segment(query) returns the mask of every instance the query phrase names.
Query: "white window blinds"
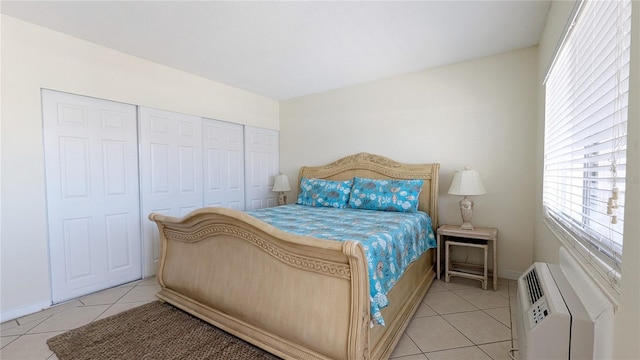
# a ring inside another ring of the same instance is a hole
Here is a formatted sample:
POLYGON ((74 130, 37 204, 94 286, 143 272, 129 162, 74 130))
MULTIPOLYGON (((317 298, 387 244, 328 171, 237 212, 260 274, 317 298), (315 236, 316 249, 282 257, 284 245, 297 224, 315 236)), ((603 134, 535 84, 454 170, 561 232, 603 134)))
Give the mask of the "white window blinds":
POLYGON ((630 49, 631 0, 615 1, 583 1, 571 27, 555 58, 546 80, 545 131, 543 193, 543 206, 552 226, 600 272, 617 289, 616 282, 620 275, 623 240, 626 153, 626 136, 630 49))

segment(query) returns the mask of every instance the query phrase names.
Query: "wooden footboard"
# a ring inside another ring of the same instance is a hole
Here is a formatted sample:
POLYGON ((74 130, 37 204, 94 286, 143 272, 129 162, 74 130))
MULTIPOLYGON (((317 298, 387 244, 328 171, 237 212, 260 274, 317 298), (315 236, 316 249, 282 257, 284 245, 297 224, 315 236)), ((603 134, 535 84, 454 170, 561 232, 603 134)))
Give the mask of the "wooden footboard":
POLYGON ((149 218, 158 224, 162 247, 157 278, 162 288, 158 297, 222 329, 281 357, 291 359, 383 359, 389 356, 433 279, 431 255, 427 253, 409 267, 403 277, 389 294, 391 305, 382 311, 388 326, 369 328, 370 320, 368 274, 365 255, 361 245, 352 241, 340 242, 321 240, 284 233, 243 213, 223 208, 205 208, 192 213, 182 220, 153 213, 149 218))
POLYGON ((181 220, 152 213, 149 218, 158 224, 162 247, 157 277, 162 288, 158 297, 233 334, 284 358, 307 359, 369 359, 369 298, 366 259, 361 244, 352 241, 340 242, 321 240, 284 233, 243 213, 223 208, 206 208, 194 212, 181 220))

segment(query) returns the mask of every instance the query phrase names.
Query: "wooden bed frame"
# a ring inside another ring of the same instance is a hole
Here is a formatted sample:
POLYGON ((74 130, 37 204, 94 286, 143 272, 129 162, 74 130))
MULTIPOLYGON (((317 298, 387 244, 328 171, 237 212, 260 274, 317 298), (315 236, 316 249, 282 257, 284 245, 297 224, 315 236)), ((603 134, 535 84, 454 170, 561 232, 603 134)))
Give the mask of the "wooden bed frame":
MULTIPOLYGON (((153 213, 148 217, 157 223, 161 240, 161 254, 157 276, 161 289, 157 297, 232 334, 285 359, 385 359, 389 357, 434 279, 433 261, 435 249, 431 249, 410 265, 402 277, 388 294, 390 305, 381 310, 387 326, 371 326, 369 281, 366 259, 362 245, 354 241, 337 242, 285 233, 244 213, 224 208, 202 208, 180 219, 153 213)), ((412 165, 398 163, 382 156, 359 153, 320 167, 302 167, 299 177, 347 180, 355 176, 382 179, 424 179, 419 201, 419 209, 430 214, 435 232, 438 222, 437 198, 439 164, 412 165)))

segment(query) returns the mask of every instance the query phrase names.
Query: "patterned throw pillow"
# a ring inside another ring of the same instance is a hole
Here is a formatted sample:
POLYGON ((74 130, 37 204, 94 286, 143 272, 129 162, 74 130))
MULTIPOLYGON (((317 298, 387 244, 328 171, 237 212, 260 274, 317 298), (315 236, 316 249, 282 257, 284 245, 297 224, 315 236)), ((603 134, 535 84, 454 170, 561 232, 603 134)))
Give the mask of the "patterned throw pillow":
POLYGON ((351 195, 349 201, 350 208, 387 211, 406 212, 416 212, 418 207, 418 197, 422 188, 423 180, 380 180, 355 177, 351 195))
POLYGON ((353 180, 341 181, 335 181, 320 179, 302 178, 300 186, 300 192, 297 200, 297 204, 318 207, 323 207, 346 208, 347 206, 353 180))

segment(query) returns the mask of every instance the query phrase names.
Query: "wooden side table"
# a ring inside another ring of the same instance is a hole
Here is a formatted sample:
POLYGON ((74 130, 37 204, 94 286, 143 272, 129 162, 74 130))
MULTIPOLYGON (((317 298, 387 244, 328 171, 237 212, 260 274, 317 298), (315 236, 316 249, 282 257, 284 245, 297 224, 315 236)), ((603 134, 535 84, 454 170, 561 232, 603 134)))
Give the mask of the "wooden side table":
MULTIPOLYGON (((441 260, 442 239, 444 237, 450 237, 455 238, 453 245, 460 245, 471 244, 467 246, 482 247, 466 239, 484 240, 492 244, 493 260, 493 267, 492 271, 493 289, 497 291, 497 272, 498 268, 497 255, 497 228, 481 228, 477 227, 473 230, 462 230, 458 225, 441 225, 437 231, 437 278, 441 279, 441 260)), ((456 271, 455 275, 462 276, 466 276, 463 274, 456 271)), ((487 268, 487 258, 485 255, 485 260, 484 267, 487 268)), ((479 279, 478 275, 473 276, 469 276, 470 278, 479 279)), ((449 276, 446 276, 446 280, 449 281, 449 276)), ((449 261, 448 256, 446 261, 449 261)))

